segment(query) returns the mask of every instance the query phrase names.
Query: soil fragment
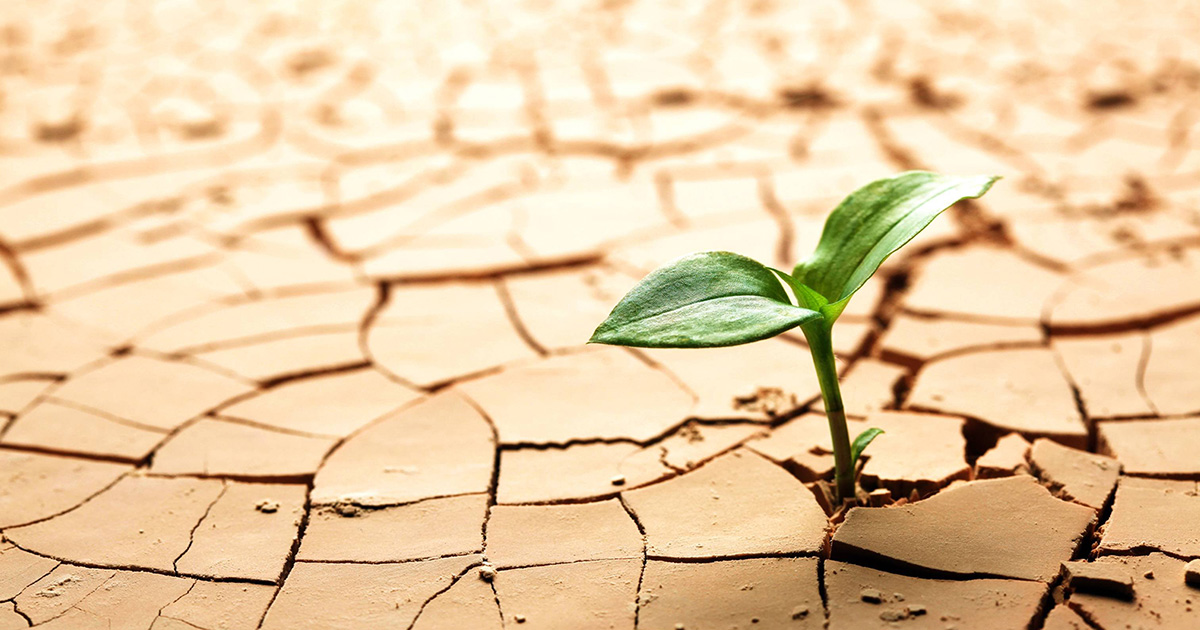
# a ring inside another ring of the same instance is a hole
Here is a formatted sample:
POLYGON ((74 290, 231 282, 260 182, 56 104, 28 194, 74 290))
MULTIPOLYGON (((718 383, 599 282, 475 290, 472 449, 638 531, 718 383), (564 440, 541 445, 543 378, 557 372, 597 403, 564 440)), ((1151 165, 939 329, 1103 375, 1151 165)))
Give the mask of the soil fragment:
POLYGON ((1074 591, 1129 600, 1133 598, 1133 580, 1127 568, 1109 563, 1092 563, 1083 561, 1063 562, 1063 570, 1066 581, 1066 586, 1074 591))

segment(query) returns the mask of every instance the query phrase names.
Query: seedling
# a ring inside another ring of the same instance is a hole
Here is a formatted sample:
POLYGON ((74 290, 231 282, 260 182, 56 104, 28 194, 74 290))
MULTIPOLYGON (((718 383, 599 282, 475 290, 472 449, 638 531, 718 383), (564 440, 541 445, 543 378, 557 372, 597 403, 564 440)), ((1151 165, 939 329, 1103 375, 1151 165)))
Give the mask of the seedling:
POLYGON ((732 252, 714 251, 686 255, 649 274, 622 299, 593 334, 589 343, 662 348, 700 348, 738 345, 766 339, 797 327, 801 328, 811 352, 830 429, 835 457, 836 494, 841 501, 855 497, 855 464, 865 448, 882 431, 876 427, 865 430, 850 442, 832 347, 832 327, 853 296, 889 256, 912 239, 946 209, 962 199, 979 198, 999 178, 984 176, 960 177, 913 171, 870 183, 849 195, 829 216, 815 251, 788 274, 732 252))

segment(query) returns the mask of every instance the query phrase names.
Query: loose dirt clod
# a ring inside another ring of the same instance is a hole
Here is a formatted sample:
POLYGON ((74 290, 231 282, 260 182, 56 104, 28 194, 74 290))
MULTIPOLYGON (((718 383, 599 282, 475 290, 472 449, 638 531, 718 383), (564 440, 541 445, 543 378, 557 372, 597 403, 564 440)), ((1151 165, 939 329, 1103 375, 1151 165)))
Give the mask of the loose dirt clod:
POLYGON ((479 578, 487 582, 491 582, 495 579, 497 572, 495 568, 489 564, 483 564, 479 570, 479 578))
POLYGON ((255 504, 255 509, 260 512, 269 514, 277 512, 279 508, 279 503, 280 502, 268 499, 264 499, 255 504))
POLYGON ((908 614, 906 610, 885 609, 879 613, 879 618, 885 621, 899 621, 907 618, 908 614))
POLYGON ((610 481, 611 484, 615 486, 624 486, 627 480, 624 475, 615 475, 610 481))
POLYGON ((905 609, 910 616, 918 616, 926 614, 927 611, 925 606, 917 604, 909 604, 905 609))
POLYGON ((796 395, 775 387, 760 387, 752 394, 744 396, 738 396, 733 399, 733 406, 736 410, 762 413, 770 417, 778 417, 794 409, 800 404, 796 395))
POLYGON ((1200 588, 1200 559, 1196 559, 1190 561, 1185 568, 1185 583, 1194 587, 1200 588))
POLYGON ((860 591, 860 597, 863 601, 877 604, 882 602, 882 594, 879 590, 871 588, 865 588, 860 591))
POLYGON ((514 614, 514 620, 518 623, 524 623, 526 622, 526 618, 524 615, 520 614, 516 614, 515 616, 514 614))
POLYGON ((808 606, 798 606, 792 610, 791 617, 793 620, 797 620, 805 618, 810 613, 808 606))
POLYGON ((361 508, 349 502, 338 502, 333 505, 332 508, 335 512, 344 517, 358 517, 361 513, 361 508))

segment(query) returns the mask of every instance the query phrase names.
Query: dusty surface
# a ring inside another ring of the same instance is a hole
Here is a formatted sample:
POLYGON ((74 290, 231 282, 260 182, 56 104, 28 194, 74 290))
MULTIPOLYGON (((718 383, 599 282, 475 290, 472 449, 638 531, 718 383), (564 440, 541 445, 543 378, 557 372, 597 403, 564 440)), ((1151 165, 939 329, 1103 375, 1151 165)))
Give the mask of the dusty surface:
POLYGON ((925 3, 533 3, 512 7, 427 3, 7 2, 0 14, 0 627, 244 630, 260 628, 890 628, 1200 628, 1200 588, 1185 584, 1186 564, 1200 557, 1200 168, 1200 17, 1192 3, 966 6, 925 3), (824 216, 843 195, 874 178, 913 168, 1005 176, 988 196, 944 215, 855 296, 835 336, 853 428, 884 426, 862 470, 871 505, 830 520, 813 485, 833 467, 814 374, 799 335, 724 350, 642 352, 582 345, 625 290, 659 264, 697 249, 727 249, 788 266, 815 246, 824 216), (1129 575, 1131 600, 1066 587, 1063 564, 1079 575, 1129 575))

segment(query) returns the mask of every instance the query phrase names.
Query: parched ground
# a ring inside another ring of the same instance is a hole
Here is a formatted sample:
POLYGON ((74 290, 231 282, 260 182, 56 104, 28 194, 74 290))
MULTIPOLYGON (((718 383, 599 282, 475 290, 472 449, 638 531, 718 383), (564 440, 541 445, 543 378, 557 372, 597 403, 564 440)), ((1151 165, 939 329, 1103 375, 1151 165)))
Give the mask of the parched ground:
POLYGON ((1185 565, 1200 556, 1200 18, 1195 3, 693 2, 524 3, 511 7, 435 2, 122 2, 5 0, 0 22, 0 629, 573 628, 901 628, 1198 629, 1200 588, 1185 585, 1185 565), (912 168, 1006 177, 983 200, 955 207, 887 265, 853 302, 835 333, 853 425, 884 427, 861 474, 872 504, 831 523, 814 484, 833 466, 815 378, 801 338, 709 351, 640 351, 583 344, 617 299, 651 268, 691 250, 727 249, 785 266, 812 251, 825 215, 844 194, 875 178, 912 168))

